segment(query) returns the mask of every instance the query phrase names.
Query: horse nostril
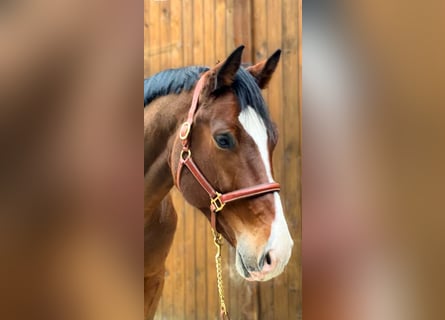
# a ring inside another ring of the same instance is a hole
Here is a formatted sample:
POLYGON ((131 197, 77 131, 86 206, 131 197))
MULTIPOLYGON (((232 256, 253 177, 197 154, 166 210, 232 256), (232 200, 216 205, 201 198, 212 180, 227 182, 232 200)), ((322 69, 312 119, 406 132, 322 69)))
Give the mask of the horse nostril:
POLYGON ((270 265, 272 264, 272 260, 270 256, 269 252, 268 252, 265 257, 266 261, 267 264, 270 265))
POLYGON ((272 266, 273 262, 272 255, 271 257, 270 251, 268 252, 262 256, 259 262, 259 269, 261 270, 268 269, 272 266))

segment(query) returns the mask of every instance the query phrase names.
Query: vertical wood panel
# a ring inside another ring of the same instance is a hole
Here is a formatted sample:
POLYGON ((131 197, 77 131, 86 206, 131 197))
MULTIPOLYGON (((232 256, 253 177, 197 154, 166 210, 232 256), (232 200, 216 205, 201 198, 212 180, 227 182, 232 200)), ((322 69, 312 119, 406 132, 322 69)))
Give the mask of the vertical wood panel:
POLYGON ((226 41, 226 48, 227 52, 231 52, 232 51, 236 48, 234 32, 234 26, 233 22, 234 20, 233 16, 234 6, 234 1, 237 1, 235 0, 226 0, 226 33, 225 37, 226 41))
POLYGON ((252 28, 251 19, 252 15, 251 8, 251 1, 247 0, 240 0, 234 2, 233 20, 234 38, 235 48, 242 44, 245 46, 242 62, 251 63, 252 61, 252 28))
POLYGON ((194 225, 195 227, 195 220, 196 216, 194 210, 188 206, 184 206, 184 219, 186 219, 184 238, 184 244, 186 251, 184 257, 185 263, 185 267, 183 271, 185 276, 186 295, 185 296, 185 319, 196 319, 196 306, 195 295, 196 291, 195 284, 195 257, 196 253, 195 232, 194 225))
MULTIPOLYGON (((233 319, 301 319, 301 196, 300 177, 301 157, 300 150, 301 128, 301 92, 300 88, 301 68, 301 0, 157 0, 144 0, 144 60, 144 75, 149 76, 164 69, 197 64, 210 66, 223 59, 236 47, 243 43, 246 47, 242 62, 259 62, 278 49, 282 48, 282 60, 267 90, 263 94, 270 108, 270 112, 280 131, 280 139, 274 157, 275 178, 282 184, 282 199, 288 224, 295 243, 291 260, 283 275, 266 283, 249 283, 239 277, 234 267, 235 251, 227 245, 223 247, 224 278, 227 304, 233 319)), ((187 205, 175 189, 172 194, 175 207, 178 212, 178 226, 171 252, 167 260, 166 282, 161 301, 155 319, 219 319, 214 259, 215 251, 208 222, 201 213, 187 205)))
MULTIPOLYGON (((281 59, 281 62, 275 71, 273 80, 269 89, 269 103, 273 118, 279 124, 279 128, 283 128, 288 121, 287 107, 284 103, 283 90, 283 63, 281 59)), ((282 48, 282 31, 283 25, 282 12, 283 0, 269 1, 269 10, 274 14, 269 16, 271 19, 268 24, 268 40, 269 54, 273 53, 278 48, 282 48)), ((274 308, 274 319, 288 319, 288 290, 287 285, 288 279, 286 270, 281 276, 273 280, 274 286, 274 298, 273 302, 274 308)), ((278 176, 282 184, 285 180, 289 172, 287 172, 287 163, 285 157, 284 140, 282 135, 276 148, 273 161, 277 162, 275 166, 276 169, 275 174, 278 179, 278 176)), ((284 206, 286 217, 290 218, 288 208, 284 206)), ((284 203, 286 201, 282 195, 284 203)))
POLYGON ((152 27, 150 25, 150 11, 151 5, 145 1, 144 6, 144 75, 149 75, 151 74, 150 67, 150 62, 149 49, 151 44, 150 39, 150 31, 152 27))
POLYGON ((184 65, 182 52, 183 48, 182 21, 182 9, 181 11, 182 0, 169 0, 170 6, 170 36, 171 46, 170 50, 171 58, 169 68, 175 68, 181 67, 184 65))
POLYGON ((287 211, 289 228, 294 241, 294 245, 292 254, 294 258, 289 262, 289 266, 286 270, 287 275, 288 301, 288 318, 301 319, 302 315, 301 310, 301 245, 301 177, 299 173, 301 172, 301 125, 300 121, 301 117, 301 36, 301 3, 294 1, 284 1, 282 10, 283 14, 283 46, 282 44, 283 52, 282 62, 283 68, 283 83, 296 83, 293 90, 288 86, 284 96, 283 102, 286 107, 286 119, 283 123, 282 129, 283 135, 285 168, 288 174, 283 182, 284 186, 284 194, 285 207, 287 211), (288 177, 298 177, 296 182, 288 177))
POLYGON ((155 4, 150 6, 149 15, 149 29, 150 45, 148 49, 150 70, 151 73, 159 71, 160 59, 159 55, 160 49, 160 39, 161 37, 160 32, 160 28, 159 24, 160 24, 159 18, 160 12, 160 3, 155 4))
MULTIPOLYGON (((183 31, 183 40, 182 44, 183 48, 183 60, 184 66, 192 65, 193 61, 193 50, 192 46, 193 40, 193 30, 192 26, 193 16, 193 0, 182 0, 183 19, 182 23, 183 31)), ((150 0, 145 0, 148 1, 150 0)))
MULTIPOLYGON (((267 7, 267 2, 270 0, 254 0, 252 3, 252 32, 253 40, 252 38, 253 46, 253 62, 258 62, 263 60, 267 58, 267 7)), ((267 90, 263 91, 263 95, 267 102, 268 97, 267 90)))
MULTIPOLYGON (((208 224, 206 227, 206 232, 208 236, 207 247, 207 275, 208 297, 208 306, 207 304, 208 319, 218 319, 219 314, 218 310, 219 306, 215 274, 216 274, 215 261, 214 257, 215 255, 215 247, 211 238, 208 224)), ((214 41, 215 61, 211 61, 210 66, 217 62, 224 59, 227 55, 226 42, 226 0, 214 0, 215 10, 213 17, 210 19, 214 20, 214 30, 213 35, 214 41)), ((226 284, 225 290, 228 297, 230 298, 229 288, 226 284)), ((223 257, 227 260, 227 254, 225 250, 223 252, 223 257)))
POLYGON ((170 31, 171 27, 170 12, 170 1, 159 1, 160 13, 159 20, 161 33, 160 42, 160 66, 171 66, 171 51, 172 47, 171 40, 171 35, 170 31))

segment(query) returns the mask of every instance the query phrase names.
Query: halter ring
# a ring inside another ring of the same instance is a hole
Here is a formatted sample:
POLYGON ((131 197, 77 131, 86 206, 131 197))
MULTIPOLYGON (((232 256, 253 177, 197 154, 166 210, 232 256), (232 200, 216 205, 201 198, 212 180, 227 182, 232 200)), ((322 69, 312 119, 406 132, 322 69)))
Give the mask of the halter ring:
POLYGON ((221 193, 216 192, 216 196, 215 197, 210 199, 212 205, 214 209, 215 214, 216 213, 220 211, 224 208, 225 204, 221 199, 221 193))
POLYGON ((191 124, 188 122, 184 122, 181 127, 179 136, 181 140, 186 140, 188 137, 190 133, 191 128, 191 124))
POLYGON ((184 162, 191 158, 191 150, 189 149, 185 149, 187 150, 181 150, 180 158, 181 158, 183 162, 184 162), (185 158, 184 156, 185 154, 185 158))

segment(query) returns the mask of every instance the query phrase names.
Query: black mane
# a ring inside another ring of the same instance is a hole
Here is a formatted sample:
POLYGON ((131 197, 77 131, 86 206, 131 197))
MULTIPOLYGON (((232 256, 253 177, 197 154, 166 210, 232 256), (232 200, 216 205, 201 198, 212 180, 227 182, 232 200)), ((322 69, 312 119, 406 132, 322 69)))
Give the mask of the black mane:
POLYGON ((144 107, 157 98, 163 96, 171 94, 178 94, 182 92, 191 90, 199 78, 200 74, 210 69, 208 67, 192 66, 191 67, 187 67, 175 69, 169 69, 158 73, 149 78, 144 79, 144 107))
MULTIPOLYGON (((144 107, 157 98, 163 96, 171 94, 178 94, 182 92, 191 90, 199 78, 201 74, 210 69, 207 67, 195 66, 166 70, 156 74, 150 78, 144 79, 144 107)), ((250 105, 261 117, 269 132, 270 137, 274 139, 275 135, 266 104, 262 96, 261 91, 252 75, 242 67, 237 72, 234 83, 232 85, 232 89, 237 97, 242 111, 250 105)))

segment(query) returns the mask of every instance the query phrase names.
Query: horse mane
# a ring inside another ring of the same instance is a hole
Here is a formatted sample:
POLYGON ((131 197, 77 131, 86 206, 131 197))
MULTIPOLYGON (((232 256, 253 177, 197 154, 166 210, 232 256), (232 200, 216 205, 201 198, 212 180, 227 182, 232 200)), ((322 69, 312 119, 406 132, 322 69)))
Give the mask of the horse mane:
MULTIPOLYGON (((175 69, 169 69, 158 73, 149 78, 144 79, 144 108, 157 98, 171 94, 178 94, 184 91, 188 91, 192 89, 202 73, 209 70, 209 67, 197 66, 191 66, 175 69)), ((237 70, 234 82, 231 87, 238 99, 240 105, 241 111, 245 109, 249 106, 253 108, 259 115, 263 121, 268 131, 269 135, 272 139, 276 139, 276 133, 272 124, 266 104, 259 88, 253 76, 242 67, 237 70)))
POLYGON ((201 73, 202 73, 210 69, 209 68, 200 66, 192 66, 176 69, 169 69, 158 73, 149 78, 144 79, 144 107, 157 98, 163 96, 171 94, 178 94, 182 92, 191 90, 199 78, 201 73))

